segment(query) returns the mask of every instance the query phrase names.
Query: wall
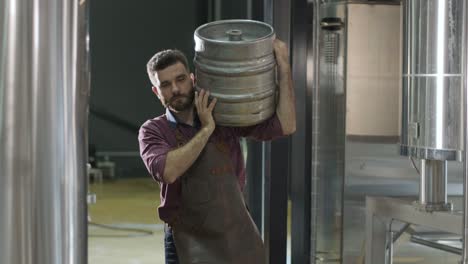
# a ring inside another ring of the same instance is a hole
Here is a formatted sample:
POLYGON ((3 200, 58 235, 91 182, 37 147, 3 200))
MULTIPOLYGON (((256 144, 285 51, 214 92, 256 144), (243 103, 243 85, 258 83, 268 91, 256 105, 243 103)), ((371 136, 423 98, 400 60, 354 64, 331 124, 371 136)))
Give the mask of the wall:
MULTIPOLYGON (((91 1, 90 20, 90 41, 92 74, 91 79, 91 109, 105 112, 131 124, 136 128, 148 119, 162 114, 164 110, 159 101, 151 92, 151 86, 146 73, 146 63, 154 53, 161 49, 178 48, 188 55, 190 61, 193 57, 193 33, 197 26, 205 23, 207 4, 202 1, 186 1, 182 0, 162 1, 141 0, 137 1, 108 0, 91 1)), ((89 143, 94 144, 98 152, 107 151, 117 151, 134 152, 138 151, 137 130, 122 127, 98 117, 91 112, 89 122, 89 143)), ((139 156, 126 158, 110 158, 117 163, 117 173, 119 177, 138 176, 147 174, 139 156)))

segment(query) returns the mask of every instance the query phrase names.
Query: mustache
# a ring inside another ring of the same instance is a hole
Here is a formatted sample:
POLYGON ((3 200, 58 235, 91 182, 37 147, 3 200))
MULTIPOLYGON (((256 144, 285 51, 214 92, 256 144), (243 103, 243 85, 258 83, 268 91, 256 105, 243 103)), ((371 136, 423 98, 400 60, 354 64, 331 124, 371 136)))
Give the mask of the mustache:
POLYGON ((189 99, 194 98, 195 92, 195 90, 193 89, 188 93, 186 94, 180 93, 173 95, 173 96, 170 100, 170 102, 172 102, 176 100, 181 98, 185 98, 189 99))
POLYGON ((184 98, 190 98, 190 96, 184 95, 176 95, 178 96, 174 96, 170 99, 170 103, 171 103, 179 99, 184 98))

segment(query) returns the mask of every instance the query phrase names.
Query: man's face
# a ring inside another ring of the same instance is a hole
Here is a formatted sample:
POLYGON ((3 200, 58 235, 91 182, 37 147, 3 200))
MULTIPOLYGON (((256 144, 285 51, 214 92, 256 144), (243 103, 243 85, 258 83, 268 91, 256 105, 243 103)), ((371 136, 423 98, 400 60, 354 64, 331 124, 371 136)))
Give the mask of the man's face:
POLYGON ((193 106, 194 94, 194 81, 193 74, 189 73, 183 64, 179 62, 155 73, 154 77, 156 86, 153 90, 164 106, 175 112, 179 112, 187 110, 193 106))

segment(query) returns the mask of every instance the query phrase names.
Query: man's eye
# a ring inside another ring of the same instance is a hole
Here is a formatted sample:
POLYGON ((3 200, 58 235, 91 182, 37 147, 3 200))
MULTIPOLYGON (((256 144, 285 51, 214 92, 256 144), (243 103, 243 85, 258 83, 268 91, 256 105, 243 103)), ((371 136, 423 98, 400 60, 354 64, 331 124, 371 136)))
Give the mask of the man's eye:
POLYGON ((169 86, 169 83, 163 83, 159 86, 162 88, 165 88, 169 86))
POLYGON ((176 79, 179 81, 183 81, 187 78, 185 76, 181 76, 176 79))

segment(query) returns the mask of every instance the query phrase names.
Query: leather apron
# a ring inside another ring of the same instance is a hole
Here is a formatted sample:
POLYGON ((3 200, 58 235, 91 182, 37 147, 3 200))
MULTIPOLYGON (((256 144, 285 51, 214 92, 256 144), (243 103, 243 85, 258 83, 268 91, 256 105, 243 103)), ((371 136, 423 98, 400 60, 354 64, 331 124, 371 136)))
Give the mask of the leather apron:
MULTIPOLYGON (((176 222, 172 224, 172 230, 180 264, 265 264, 265 253, 262 239, 251 217, 246 208, 242 193, 230 157, 230 150, 224 142, 213 142, 209 141, 192 167, 181 177, 181 204, 176 222)), ((184 144, 185 140, 177 128, 176 137, 179 144, 184 144)))

